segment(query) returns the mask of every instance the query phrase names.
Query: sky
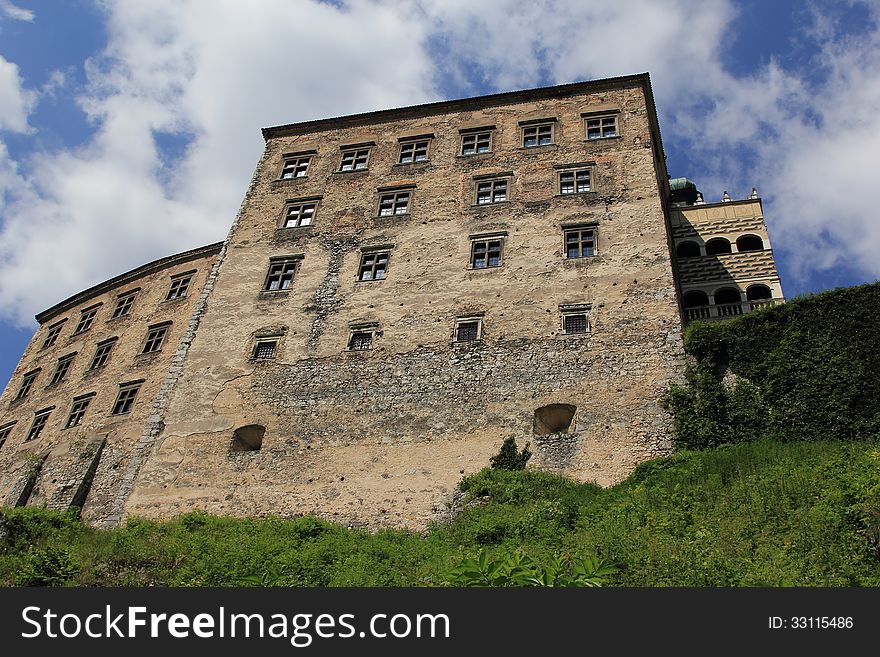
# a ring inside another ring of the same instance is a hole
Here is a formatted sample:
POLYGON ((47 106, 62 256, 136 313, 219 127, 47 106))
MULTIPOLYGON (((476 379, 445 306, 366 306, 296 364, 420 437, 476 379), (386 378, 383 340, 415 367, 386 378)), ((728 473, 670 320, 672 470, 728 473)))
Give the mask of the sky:
POLYGON ((337 0, 156 0, 44 1, 0 0, 0 385, 5 385, 36 326, 34 314, 89 286, 160 257, 225 239, 262 151, 261 127, 441 100, 645 72, 650 72, 670 175, 692 178, 708 202, 718 201, 725 190, 736 200, 758 187, 786 297, 880 279, 880 222, 876 211, 880 164, 880 0, 767 1, 763 0, 337 0))

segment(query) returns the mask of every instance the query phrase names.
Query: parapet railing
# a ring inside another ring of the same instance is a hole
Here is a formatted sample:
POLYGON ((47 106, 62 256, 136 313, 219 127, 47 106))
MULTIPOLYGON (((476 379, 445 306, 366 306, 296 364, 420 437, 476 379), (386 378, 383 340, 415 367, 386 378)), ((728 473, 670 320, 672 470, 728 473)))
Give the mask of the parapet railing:
POLYGON ((752 311, 762 307, 767 307, 777 305, 782 300, 770 299, 763 299, 737 303, 717 304, 687 308, 685 310, 687 320, 691 321, 695 320, 710 321, 724 319, 741 315, 752 311))

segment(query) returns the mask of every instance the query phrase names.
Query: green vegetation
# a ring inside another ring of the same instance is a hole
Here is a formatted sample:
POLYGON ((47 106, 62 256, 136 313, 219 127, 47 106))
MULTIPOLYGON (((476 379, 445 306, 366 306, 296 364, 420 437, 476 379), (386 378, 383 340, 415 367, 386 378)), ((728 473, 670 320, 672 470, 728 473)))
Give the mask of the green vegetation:
POLYGON ((494 469, 510 470, 513 471, 525 469, 526 465, 532 454, 528 442, 522 450, 518 452, 515 437, 508 437, 503 442, 498 454, 490 458, 490 467, 494 469))
POLYGON ((836 586, 880 586, 880 446, 875 442, 792 442, 759 441, 700 451, 687 451, 643 464, 623 483, 608 490, 542 472, 488 469, 462 480, 463 508, 452 522, 436 525, 423 535, 395 529, 372 533, 347 529, 316 519, 229 519, 194 512, 169 522, 130 520, 124 527, 104 532, 87 527, 74 516, 30 508, 9 509, 9 538, 0 555, 0 585, 214 585, 380 586, 504 584, 509 585, 566 585, 592 583, 635 586, 767 585, 836 586))

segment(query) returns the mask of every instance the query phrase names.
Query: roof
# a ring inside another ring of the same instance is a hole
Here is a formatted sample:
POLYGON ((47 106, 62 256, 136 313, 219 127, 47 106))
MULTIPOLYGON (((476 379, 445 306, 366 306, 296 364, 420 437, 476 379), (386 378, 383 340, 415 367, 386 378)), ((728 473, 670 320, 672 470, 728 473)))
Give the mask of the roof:
POLYGON ((153 272, 172 267, 185 262, 218 253, 223 246, 223 242, 218 242, 162 258, 143 265, 107 280, 73 295, 51 307, 39 313, 35 317, 40 324, 69 309, 112 289, 126 284, 153 272))

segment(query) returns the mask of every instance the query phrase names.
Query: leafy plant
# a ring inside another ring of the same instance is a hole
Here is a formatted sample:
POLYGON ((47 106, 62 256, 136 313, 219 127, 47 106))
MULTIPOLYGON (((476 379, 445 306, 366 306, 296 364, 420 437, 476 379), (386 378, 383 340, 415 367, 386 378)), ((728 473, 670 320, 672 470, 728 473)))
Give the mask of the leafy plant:
POLYGON ((60 586, 66 584, 80 571, 68 550, 64 548, 50 546, 32 553, 14 578, 17 586, 60 586))
POLYGON ((573 558, 552 557, 545 566, 518 551, 496 558, 490 557, 487 551, 482 550, 476 559, 472 558, 466 559, 449 573, 449 583, 455 586, 470 587, 598 587, 604 584, 608 576, 617 572, 616 567, 595 555, 573 558))
POLYGON ((529 445, 528 441, 521 451, 518 450, 515 438, 511 436, 505 439, 500 449, 498 454, 490 458, 490 467, 494 469, 508 470, 513 471, 525 469, 526 465, 532 454, 529 449, 529 445))

